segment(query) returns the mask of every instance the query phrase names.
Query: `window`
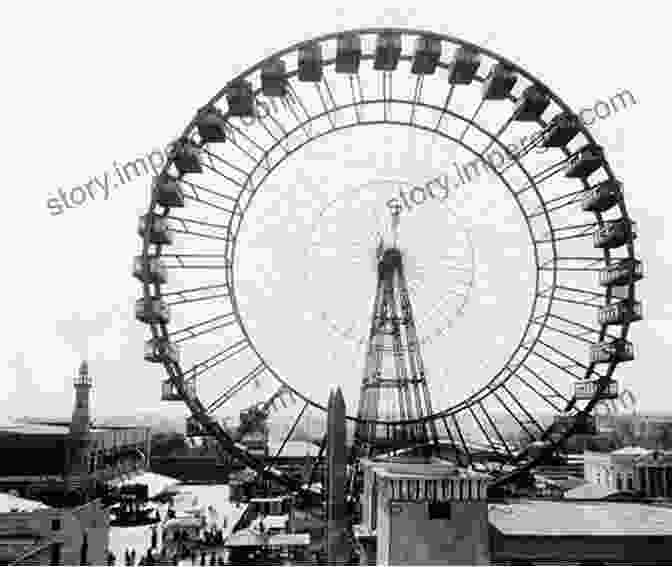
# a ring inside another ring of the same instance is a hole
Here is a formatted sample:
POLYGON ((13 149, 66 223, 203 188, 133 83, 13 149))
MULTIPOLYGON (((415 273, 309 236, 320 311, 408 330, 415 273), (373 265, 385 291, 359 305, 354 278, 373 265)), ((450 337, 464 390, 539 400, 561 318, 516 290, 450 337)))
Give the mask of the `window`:
POLYGON ((57 519, 52 519, 51 522, 51 530, 53 531, 57 531, 61 530, 61 519, 59 518, 57 519))
POLYGON ((429 520, 438 519, 451 519, 451 502, 429 502, 429 520))

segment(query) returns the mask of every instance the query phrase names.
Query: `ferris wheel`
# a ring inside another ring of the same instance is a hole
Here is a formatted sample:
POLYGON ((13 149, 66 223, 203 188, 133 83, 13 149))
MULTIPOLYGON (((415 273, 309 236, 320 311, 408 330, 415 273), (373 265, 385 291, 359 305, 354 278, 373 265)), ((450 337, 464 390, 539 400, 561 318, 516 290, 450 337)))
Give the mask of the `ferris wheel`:
MULTIPOLYGON (((635 356, 628 337, 630 325, 643 317, 635 286, 644 274, 635 252, 636 227, 626 210, 622 184, 615 176, 602 149, 571 109, 543 83, 514 63, 493 52, 457 38, 419 30, 383 28, 333 33, 280 50, 231 80, 198 111, 173 145, 165 169, 154 179, 148 212, 140 218, 141 254, 134 259, 134 274, 142 283, 143 297, 136 302, 136 316, 151 331, 144 358, 165 367, 162 399, 181 401, 189 408, 192 433, 215 437, 221 448, 261 474, 300 491, 309 479, 286 474, 271 464, 309 417, 324 418, 327 383, 301 378, 301 364, 288 374, 280 371, 264 349, 285 340, 289 358, 300 358, 299 321, 282 304, 300 302, 278 292, 259 314, 260 326, 284 324, 273 340, 255 340, 243 303, 247 285, 266 289, 293 256, 281 254, 282 237, 273 237, 274 247, 246 281, 237 271, 246 254, 244 231, 276 226, 290 240, 302 218, 312 232, 323 229, 326 237, 303 248, 318 280, 307 278, 316 294, 313 324, 336 317, 337 340, 358 320, 366 328, 370 308, 343 315, 350 303, 349 285, 363 288, 350 273, 356 257, 364 267, 380 235, 374 223, 354 218, 367 208, 357 203, 358 190, 336 197, 319 193, 327 181, 312 184, 303 171, 311 159, 310 148, 349 138, 323 162, 340 159, 364 146, 372 153, 389 134, 397 142, 410 132, 428 144, 420 153, 415 141, 402 151, 416 163, 412 181, 402 180, 416 189, 450 166, 460 180, 442 179, 446 197, 403 212, 401 237, 408 266, 422 256, 409 280, 411 300, 426 304, 415 311, 420 334, 423 324, 437 331, 435 364, 450 368, 450 375, 428 371, 435 409, 405 422, 429 423, 438 437, 451 441, 466 465, 478 467, 480 455, 498 455, 494 485, 504 485, 552 457, 572 434, 591 431, 591 413, 596 404, 619 394, 614 370, 635 356), (243 442, 247 421, 234 434, 217 415, 251 407, 261 419, 284 419, 277 451, 243 442), (298 195, 293 214, 284 203, 282 221, 269 222, 254 209, 271 192, 298 195), (288 189, 287 164, 304 176, 288 189), (448 263, 443 263, 448 238, 456 241, 448 263), (505 279, 497 285, 478 284, 494 274, 505 279), (467 274, 443 286, 450 272, 467 274), (432 151, 456 157, 449 165, 432 151), (427 240, 414 248, 414 234, 427 240), (427 174, 419 172, 417 163, 427 163, 427 174), (481 318, 469 328, 470 314, 481 318), (443 214, 434 226, 427 219, 443 214)), ((358 181, 354 166, 344 162, 338 172, 342 188, 379 187, 380 171, 358 181)), ((378 212, 401 194, 396 181, 374 195, 378 212)), ((373 280, 363 294, 363 304, 370 304, 373 280)), ((397 161, 404 162, 393 158, 390 176, 398 178, 397 161)), ((359 417, 351 413, 347 419, 355 426, 359 417)))

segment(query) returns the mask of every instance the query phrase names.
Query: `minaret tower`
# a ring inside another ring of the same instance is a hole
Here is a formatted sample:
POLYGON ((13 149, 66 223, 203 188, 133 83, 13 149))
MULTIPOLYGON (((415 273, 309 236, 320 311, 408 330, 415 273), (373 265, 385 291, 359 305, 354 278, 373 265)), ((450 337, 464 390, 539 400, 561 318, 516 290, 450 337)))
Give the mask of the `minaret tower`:
POLYGON ((80 364, 78 375, 74 378, 75 398, 75 403, 70 426, 70 439, 71 443, 69 474, 78 478, 80 482, 74 482, 75 486, 81 487, 82 477, 88 475, 89 459, 90 424, 91 417, 90 412, 90 392, 92 385, 88 370, 88 363, 84 361, 80 364))
POLYGON ((381 237, 377 250, 377 282, 358 411, 359 422, 356 432, 356 444, 360 447, 359 456, 369 456, 374 448, 383 449, 437 442, 437 432, 434 423, 406 425, 386 425, 374 423, 378 421, 394 422, 418 420, 433 413, 407 282, 404 269, 403 254, 399 244, 399 210, 393 212, 391 243, 385 243, 381 237))

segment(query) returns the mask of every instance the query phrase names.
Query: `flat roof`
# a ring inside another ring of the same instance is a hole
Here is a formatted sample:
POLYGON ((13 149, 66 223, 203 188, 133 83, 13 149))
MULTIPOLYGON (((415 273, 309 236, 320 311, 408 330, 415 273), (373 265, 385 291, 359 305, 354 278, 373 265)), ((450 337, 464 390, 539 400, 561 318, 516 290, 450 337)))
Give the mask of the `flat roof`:
POLYGON ((672 509, 629 502, 593 502, 528 500, 489 505, 489 521, 502 533, 508 535, 553 536, 672 536, 672 509))
POLYGON ((14 424, 4 424, 0 425, 0 434, 34 435, 44 435, 65 436, 69 434, 69 428, 61 425, 31 424, 21 423, 14 424))
POLYGON ((621 493, 623 491, 606 487, 606 486, 593 483, 587 483, 568 490, 564 493, 564 497, 568 499, 602 499, 612 495, 621 493))
POLYGON ((269 536, 265 536, 248 529, 236 532, 228 537, 224 544, 226 547, 259 547, 264 546, 269 547, 292 546, 306 546, 310 544, 310 535, 306 533, 276 534, 269 536))
POLYGON ((46 509, 51 507, 39 501, 22 498, 8 493, 0 493, 0 513, 7 513, 19 511, 20 512, 30 512, 39 509, 46 509))

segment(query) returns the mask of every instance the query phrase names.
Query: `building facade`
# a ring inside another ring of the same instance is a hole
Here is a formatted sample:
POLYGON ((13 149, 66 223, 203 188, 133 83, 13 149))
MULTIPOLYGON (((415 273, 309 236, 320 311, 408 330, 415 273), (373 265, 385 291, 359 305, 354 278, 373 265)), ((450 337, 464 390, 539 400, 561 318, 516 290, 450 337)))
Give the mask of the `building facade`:
POLYGON ((488 476, 466 471, 446 462, 426 462, 369 460, 363 459, 362 463, 364 482, 361 504, 362 523, 354 528, 360 549, 360 555, 365 563, 381 565, 476 565, 489 564, 487 489, 488 476))
POLYGON ((608 453, 586 452, 584 456, 584 479, 588 482, 609 488, 616 491, 634 491, 638 489, 639 484, 636 480, 635 465, 639 459, 651 453, 650 450, 639 447, 627 447, 608 453))
POLYGON ((0 495, 0 563, 4 564, 105 565, 107 561, 107 551, 109 544, 109 520, 107 512, 98 499, 78 507, 69 509, 50 507, 38 502, 21 499, 5 493, 0 495))

